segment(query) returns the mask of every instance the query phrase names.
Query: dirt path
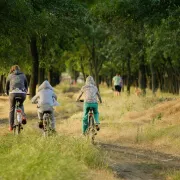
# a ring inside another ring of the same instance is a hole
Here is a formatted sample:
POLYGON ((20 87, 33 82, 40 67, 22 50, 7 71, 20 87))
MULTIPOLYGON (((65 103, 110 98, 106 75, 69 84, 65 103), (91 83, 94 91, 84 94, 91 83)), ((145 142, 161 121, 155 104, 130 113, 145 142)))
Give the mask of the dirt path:
POLYGON ((109 157, 108 159, 109 165, 115 173, 117 177, 118 177, 125 180, 165 180, 165 174, 167 171, 174 170, 180 170, 180 157, 177 157, 170 155, 157 152, 153 152, 146 150, 134 149, 136 148, 107 144, 99 143, 100 147, 107 153, 109 157))

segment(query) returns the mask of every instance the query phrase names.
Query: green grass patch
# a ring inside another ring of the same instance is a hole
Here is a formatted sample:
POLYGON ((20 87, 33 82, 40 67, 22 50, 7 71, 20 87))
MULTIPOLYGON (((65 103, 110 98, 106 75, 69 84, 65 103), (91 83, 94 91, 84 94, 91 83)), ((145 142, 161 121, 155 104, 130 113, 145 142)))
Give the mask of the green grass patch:
POLYGON ((175 138, 180 138, 180 125, 175 125, 164 127, 157 127, 154 125, 150 126, 149 128, 149 126, 144 129, 140 135, 139 133, 141 141, 153 141, 161 138, 164 137, 172 138, 172 140, 175 138))
POLYGON ((0 143, 0 179, 14 179, 18 180, 25 179, 38 179, 49 180, 53 179, 66 180, 64 179, 73 180, 78 180, 82 179, 85 180, 91 178, 88 172, 88 168, 100 168, 105 167, 104 159, 99 150, 90 144, 82 138, 76 138, 58 135, 46 138, 43 137, 31 132, 28 135, 28 130, 19 136, 8 135, 1 138, 0 143))
POLYGON ((180 171, 171 171, 173 172, 168 172, 167 175, 166 175, 168 180, 179 180, 180 178, 180 171))

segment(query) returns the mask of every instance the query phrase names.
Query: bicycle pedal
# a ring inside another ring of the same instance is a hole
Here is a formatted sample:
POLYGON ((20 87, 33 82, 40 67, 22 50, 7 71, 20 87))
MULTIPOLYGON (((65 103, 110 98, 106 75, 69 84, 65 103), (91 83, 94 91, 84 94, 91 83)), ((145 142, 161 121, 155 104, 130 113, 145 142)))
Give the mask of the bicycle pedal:
POLYGON ((20 128, 23 130, 23 129, 22 125, 20 128))

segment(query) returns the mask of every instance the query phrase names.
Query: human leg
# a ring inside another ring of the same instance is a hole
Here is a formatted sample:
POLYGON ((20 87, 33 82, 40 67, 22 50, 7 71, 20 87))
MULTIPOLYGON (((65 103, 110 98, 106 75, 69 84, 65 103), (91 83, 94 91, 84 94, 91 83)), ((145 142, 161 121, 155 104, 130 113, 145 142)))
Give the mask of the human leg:
POLYGON ((20 97, 21 97, 20 103, 19 107, 22 109, 22 124, 26 124, 27 123, 26 120, 26 115, 24 111, 24 107, 23 102, 24 102, 26 98, 26 94, 22 93, 22 94, 17 95, 20 97))
POLYGON ((98 103, 92 103, 93 110, 94 114, 94 117, 96 124, 100 124, 99 117, 98 107, 98 103))
POLYGON ((39 128, 42 129, 43 127, 43 113, 38 110, 37 111, 38 117, 40 121, 39 122, 39 128))
POLYGON ((14 94, 10 94, 9 97, 10 108, 9 109, 9 130, 12 130, 13 129, 14 121, 14 115, 15 105, 15 101, 14 96, 15 98, 14 94))
POLYGON ((88 114, 89 108, 88 104, 90 103, 84 103, 83 112, 83 118, 82 123, 82 127, 83 135, 85 133, 88 127, 88 114))
POLYGON ((51 127, 54 131, 55 129, 55 120, 56 120, 54 115, 54 111, 52 109, 51 118, 51 127))
POLYGON ((98 103, 93 103, 92 105, 94 114, 94 118, 96 123, 96 130, 99 131, 100 130, 99 123, 100 125, 99 116, 98 107, 98 103))

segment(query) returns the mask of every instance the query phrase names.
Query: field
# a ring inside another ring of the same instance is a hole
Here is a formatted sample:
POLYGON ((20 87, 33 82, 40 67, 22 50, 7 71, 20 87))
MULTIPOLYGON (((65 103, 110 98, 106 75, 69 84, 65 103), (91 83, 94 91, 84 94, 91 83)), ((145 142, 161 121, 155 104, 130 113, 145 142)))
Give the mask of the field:
POLYGON ((42 137, 42 133, 37 127, 37 122, 36 107, 26 100, 25 104, 25 108, 28 118, 28 123, 24 128, 24 132, 18 137, 14 137, 8 130, 8 101, 7 97, 0 97, 0 134, 1 138, 0 147, 0 179, 30 179, 83 179, 81 180, 90 179, 105 179, 109 180, 122 179, 161 179, 172 180, 180 179, 180 168, 179 164, 180 152, 180 100, 178 96, 167 94, 157 93, 156 97, 152 96, 149 90, 146 97, 138 97, 133 93, 129 96, 124 92, 118 97, 114 97, 112 90, 102 86, 100 89, 103 103, 99 105, 100 118, 101 122, 101 129, 96 138, 96 146, 91 145, 81 134, 82 103, 76 103, 75 101, 79 88, 74 86, 70 87, 66 85, 59 85, 54 89, 58 95, 58 99, 61 105, 55 108, 57 135, 47 139, 42 137))

